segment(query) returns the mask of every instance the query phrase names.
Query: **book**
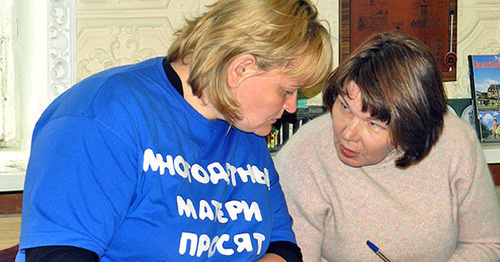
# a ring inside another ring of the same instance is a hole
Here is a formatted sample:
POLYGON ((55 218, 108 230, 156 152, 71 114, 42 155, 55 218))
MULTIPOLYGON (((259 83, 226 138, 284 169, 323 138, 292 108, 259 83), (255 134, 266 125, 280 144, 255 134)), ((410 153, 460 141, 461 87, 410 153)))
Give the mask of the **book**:
POLYGON ((485 143, 490 142, 500 142, 500 54, 498 55, 469 55, 468 57, 471 88, 471 93, 473 105, 473 109, 475 118, 473 121, 480 141, 485 143))

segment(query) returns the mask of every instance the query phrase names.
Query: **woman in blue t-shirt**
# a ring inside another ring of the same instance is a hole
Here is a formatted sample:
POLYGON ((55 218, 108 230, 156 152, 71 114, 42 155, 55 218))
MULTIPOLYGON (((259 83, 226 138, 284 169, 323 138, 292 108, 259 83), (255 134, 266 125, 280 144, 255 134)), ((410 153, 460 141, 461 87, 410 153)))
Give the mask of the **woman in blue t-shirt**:
POLYGON ((206 13, 190 21, 179 31, 166 57, 153 58, 136 64, 109 69, 81 81, 56 99, 45 111, 35 126, 25 185, 20 247, 16 261, 301 261, 301 253, 291 229, 292 220, 288 213, 278 177, 264 139, 284 111, 292 113, 296 110, 297 90, 319 84, 330 73, 332 56, 329 34, 317 19, 317 11, 310 1, 288 0, 220 0, 211 5, 206 13))

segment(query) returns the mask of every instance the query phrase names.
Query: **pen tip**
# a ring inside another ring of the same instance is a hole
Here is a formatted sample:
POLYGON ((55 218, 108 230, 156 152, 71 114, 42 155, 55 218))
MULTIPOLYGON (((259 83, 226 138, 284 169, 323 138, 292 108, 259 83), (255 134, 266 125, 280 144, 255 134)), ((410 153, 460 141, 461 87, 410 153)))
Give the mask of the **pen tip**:
POLYGON ((368 240, 367 239, 366 244, 375 252, 377 252, 379 250, 377 246, 372 243, 368 240))

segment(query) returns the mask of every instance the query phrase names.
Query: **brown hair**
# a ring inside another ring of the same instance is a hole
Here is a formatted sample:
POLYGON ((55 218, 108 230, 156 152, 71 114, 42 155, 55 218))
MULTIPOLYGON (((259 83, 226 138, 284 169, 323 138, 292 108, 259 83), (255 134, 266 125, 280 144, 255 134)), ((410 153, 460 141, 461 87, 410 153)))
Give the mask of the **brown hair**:
POLYGON ((418 162, 426 156, 440 136, 443 126, 443 118, 446 111, 446 97, 440 73, 432 54, 424 43, 412 37, 396 32, 388 32, 372 36, 356 49, 349 58, 342 62, 330 76, 323 94, 324 105, 331 109, 338 95, 348 95, 346 89, 347 84, 352 81, 359 87, 363 104, 362 111, 370 113, 374 117, 389 124, 391 135, 391 142, 404 154, 396 160, 396 166, 404 168, 418 162))
POLYGON ((332 59, 332 53, 329 33, 317 18, 317 11, 314 5, 308 0, 220 0, 210 6, 208 12, 193 20, 187 21, 187 25, 177 33, 177 38, 171 46, 167 56, 170 61, 180 61, 190 64, 190 75, 188 81, 192 88, 193 94, 201 97, 203 91, 218 111, 225 115, 227 121, 231 123, 240 118, 238 111, 238 104, 232 96, 227 84, 226 73, 229 65, 233 59, 242 54, 250 54, 255 57, 259 68, 266 71, 278 68, 288 69, 287 74, 294 78, 304 81, 304 88, 316 85, 324 80, 331 71, 332 59))

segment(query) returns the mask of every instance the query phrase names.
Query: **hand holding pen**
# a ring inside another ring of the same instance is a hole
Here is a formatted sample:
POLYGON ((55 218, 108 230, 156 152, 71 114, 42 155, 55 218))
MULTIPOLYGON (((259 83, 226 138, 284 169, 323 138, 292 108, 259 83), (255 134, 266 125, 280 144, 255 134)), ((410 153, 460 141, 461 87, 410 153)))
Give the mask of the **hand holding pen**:
POLYGON ((368 240, 367 241, 366 243, 370 248, 382 261, 387 262, 391 262, 391 260, 383 254, 381 250, 374 244, 368 240))

